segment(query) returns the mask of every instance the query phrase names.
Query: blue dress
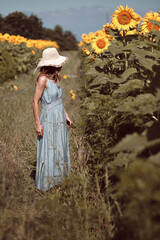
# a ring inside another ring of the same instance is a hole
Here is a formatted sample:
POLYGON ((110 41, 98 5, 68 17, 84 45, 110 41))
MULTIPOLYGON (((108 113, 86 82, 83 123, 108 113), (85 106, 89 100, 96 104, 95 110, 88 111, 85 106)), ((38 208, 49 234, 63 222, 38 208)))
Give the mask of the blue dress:
POLYGON ((49 190, 50 188, 59 183, 62 182, 63 178, 69 175, 70 171, 70 164, 69 141, 69 133, 67 128, 66 117, 64 107, 62 101, 62 88, 47 78, 48 84, 43 93, 41 99, 42 107, 41 109, 40 122, 43 128, 43 137, 37 136, 37 151, 36 174, 36 185, 37 189, 45 191, 49 190))

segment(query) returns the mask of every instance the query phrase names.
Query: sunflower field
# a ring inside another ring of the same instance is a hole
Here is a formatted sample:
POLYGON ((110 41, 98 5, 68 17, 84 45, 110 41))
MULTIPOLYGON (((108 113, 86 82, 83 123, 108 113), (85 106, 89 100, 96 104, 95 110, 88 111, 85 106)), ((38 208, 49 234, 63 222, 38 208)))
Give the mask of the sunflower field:
POLYGON ((16 78, 17 78, 17 74, 22 73, 28 72, 31 69, 35 67, 37 59, 40 57, 41 53, 44 48, 49 46, 59 48, 58 44, 54 41, 40 40, 36 40, 28 39, 18 35, 18 36, 11 35, 7 34, 7 33, 3 35, 0 33, 0 59, 1 63, 0 68, 0 73, 1 77, 0 80, 0 84, 6 81, 12 80, 16 78))
POLYGON ((81 100, 82 120, 81 126, 85 137, 90 146, 91 155, 88 163, 100 198, 105 203, 104 214, 105 212, 103 230, 105 227, 106 235, 100 239, 133 240, 158 240, 160 232, 159 226, 160 214, 160 183, 159 179, 160 173, 160 14, 157 12, 148 12, 143 19, 132 8, 120 6, 114 11, 111 24, 105 24, 102 29, 96 32, 82 35, 82 40, 79 44, 79 50, 81 57, 81 91, 79 92, 81 100))

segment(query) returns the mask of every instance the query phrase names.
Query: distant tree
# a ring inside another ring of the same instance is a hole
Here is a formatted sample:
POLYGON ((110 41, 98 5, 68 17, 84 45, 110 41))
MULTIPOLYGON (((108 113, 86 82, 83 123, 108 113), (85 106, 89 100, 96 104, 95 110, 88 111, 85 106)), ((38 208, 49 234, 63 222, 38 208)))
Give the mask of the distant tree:
POLYGON ((53 42, 54 38, 54 31, 51 29, 47 28, 43 28, 43 38, 47 40, 52 40, 53 42))
POLYGON ((10 14, 4 18, 4 25, 3 32, 11 34, 20 35, 23 33, 23 36, 26 36, 26 27, 27 17, 24 13, 20 12, 16 12, 18 11, 14 12, 10 14))
POLYGON ((38 39, 43 37, 43 31, 42 22, 37 16, 33 15, 32 15, 29 17, 27 17, 24 13, 15 11, 17 12, 14 12, 5 17, 4 22, 4 26, 3 33, 6 32, 10 34, 17 35, 21 35, 28 38, 38 39))
POLYGON ((62 49, 63 45, 63 30, 61 26, 60 25, 56 25, 54 29, 53 30, 53 40, 55 40, 57 42, 61 49, 62 49))
POLYGON ((65 50, 76 50, 78 49, 78 45, 77 45, 78 43, 76 39, 76 38, 71 31, 65 31, 63 37, 64 35, 63 40, 63 45, 62 49, 65 50))
POLYGON ((44 35, 43 30, 44 30, 42 25, 43 25, 42 21, 36 16, 32 14, 28 19, 29 25, 28 27, 30 38, 37 39, 43 39, 44 37, 44 35))
POLYGON ((50 31, 50 35, 52 35, 52 40, 56 41, 60 47, 61 50, 76 50, 78 49, 77 44, 78 43, 76 39, 76 38, 71 31, 67 31, 63 32, 63 30, 61 26, 60 25, 56 25, 55 28, 54 27, 52 34, 50 31))
POLYGON ((4 20, 1 14, 0 15, 0 32, 3 33, 4 20))

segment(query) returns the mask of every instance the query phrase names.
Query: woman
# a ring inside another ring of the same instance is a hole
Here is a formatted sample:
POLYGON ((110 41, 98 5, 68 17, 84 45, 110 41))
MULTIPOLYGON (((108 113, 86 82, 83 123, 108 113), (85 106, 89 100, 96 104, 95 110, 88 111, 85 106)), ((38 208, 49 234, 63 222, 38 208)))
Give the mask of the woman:
POLYGON ((36 125, 37 139, 37 152, 36 175, 36 185, 37 189, 44 191, 48 190, 55 185, 61 182, 63 176, 67 176, 70 171, 70 165, 69 142, 69 135, 67 127, 67 121, 71 126, 72 122, 64 108, 62 101, 62 90, 60 86, 60 82, 61 78, 60 72, 62 65, 68 61, 68 57, 63 56, 59 55, 58 51, 54 48, 48 48, 43 51, 42 56, 38 64, 36 69, 40 68, 40 70, 36 80, 36 85, 35 92, 33 100, 33 111, 36 125), (41 99, 42 106, 40 118, 39 115, 39 109, 38 104, 41 99))

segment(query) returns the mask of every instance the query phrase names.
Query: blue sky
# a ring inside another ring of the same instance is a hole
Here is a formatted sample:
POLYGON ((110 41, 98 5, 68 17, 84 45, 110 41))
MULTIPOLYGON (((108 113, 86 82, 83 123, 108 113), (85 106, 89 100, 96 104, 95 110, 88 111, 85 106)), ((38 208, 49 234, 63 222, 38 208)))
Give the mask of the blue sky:
POLYGON ((78 40, 81 41, 81 35, 84 33, 88 34, 90 31, 94 32, 102 28, 103 24, 110 22, 112 14, 116 10, 119 5, 125 6, 126 4, 131 7, 139 14, 143 17, 147 12, 151 10, 156 11, 160 11, 160 0, 55 0, 24 0, 0 0, 1 5, 0 12, 3 17, 15 11, 19 11, 23 12, 28 15, 32 13, 38 16, 42 20, 43 26, 49 28, 53 29, 56 25, 60 25, 64 31, 69 30, 73 32, 78 40))
POLYGON ((28 0, 22 1, 24 0, 0 0, 1 5, 0 9, 0 13, 5 16, 6 15, 14 11, 22 11, 22 12, 26 11, 30 11, 36 13, 51 10, 49 11, 62 10, 72 8, 79 8, 83 6, 88 7, 90 7, 96 5, 100 5, 102 6, 115 8, 121 4, 122 5, 128 4, 128 6, 133 8, 135 9, 139 8, 140 9, 147 8, 145 9, 150 9, 154 8, 155 9, 160 10, 160 0, 55 0, 28 0))

